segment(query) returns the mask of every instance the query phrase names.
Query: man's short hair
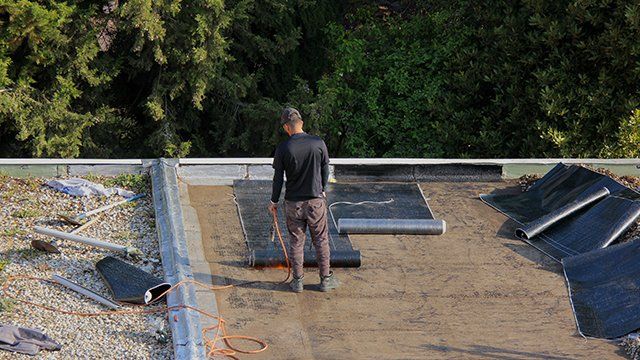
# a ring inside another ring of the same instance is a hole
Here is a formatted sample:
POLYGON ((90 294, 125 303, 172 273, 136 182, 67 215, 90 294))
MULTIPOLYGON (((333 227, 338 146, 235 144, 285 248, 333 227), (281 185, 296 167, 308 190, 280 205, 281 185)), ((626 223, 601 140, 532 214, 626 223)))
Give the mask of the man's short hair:
POLYGON ((283 111, 280 118, 281 122, 281 125, 288 124, 288 123, 292 124, 300 122, 302 122, 302 118, 298 110, 294 108, 290 107, 286 107, 283 111))

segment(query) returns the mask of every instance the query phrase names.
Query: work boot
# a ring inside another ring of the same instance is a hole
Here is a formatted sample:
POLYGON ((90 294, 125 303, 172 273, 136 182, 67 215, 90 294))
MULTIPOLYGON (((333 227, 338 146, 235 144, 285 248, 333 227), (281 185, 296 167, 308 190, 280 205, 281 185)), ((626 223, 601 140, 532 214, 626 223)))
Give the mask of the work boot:
POLYGON ((328 276, 321 276, 320 289, 320 291, 325 292, 329 291, 329 290, 337 288, 340 284, 338 280, 334 275, 332 270, 328 276))
POLYGON ((304 276, 298 278, 294 276, 293 277, 289 284, 290 287, 293 292, 299 293, 303 291, 303 282, 304 276))

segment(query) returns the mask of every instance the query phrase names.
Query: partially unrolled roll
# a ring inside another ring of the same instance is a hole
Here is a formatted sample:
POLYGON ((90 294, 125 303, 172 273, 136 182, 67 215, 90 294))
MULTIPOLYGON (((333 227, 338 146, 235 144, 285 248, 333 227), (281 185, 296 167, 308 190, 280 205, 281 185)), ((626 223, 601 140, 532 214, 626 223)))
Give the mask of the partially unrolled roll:
POLYGON ((446 230, 446 223, 444 220, 426 219, 372 219, 350 218, 340 218, 338 221, 338 229, 340 233, 357 234, 406 234, 439 235, 444 234, 446 230))
MULTIPOLYGON (((256 267, 265 267, 284 266, 286 262, 282 251, 274 250, 253 250, 249 256, 249 266, 256 267)), ((359 250, 350 250, 336 251, 332 250, 330 256, 330 265, 333 267, 361 267, 361 255, 359 250)), ((316 267, 318 266, 315 252, 304 252, 304 267, 316 267)))
POLYGON ((107 256, 96 263, 96 269, 113 295, 115 301, 139 304, 148 304, 157 300, 160 296, 164 296, 166 291, 170 289, 171 285, 144 271, 132 265, 113 257, 107 256))
POLYGON ((609 191, 605 186, 597 191, 577 199, 576 200, 561 207, 552 212, 533 221, 522 227, 516 229, 515 234, 519 238, 527 240, 532 238, 538 235, 551 226, 561 220, 571 215, 589 205, 606 197, 611 193, 609 191))

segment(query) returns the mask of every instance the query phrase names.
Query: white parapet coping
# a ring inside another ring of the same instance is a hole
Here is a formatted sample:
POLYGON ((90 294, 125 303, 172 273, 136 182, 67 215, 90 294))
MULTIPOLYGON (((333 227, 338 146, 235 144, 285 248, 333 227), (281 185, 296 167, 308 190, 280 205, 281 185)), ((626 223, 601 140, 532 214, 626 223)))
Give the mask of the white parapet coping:
MULTIPOLYGON (((606 159, 586 158, 582 159, 570 158, 538 158, 516 159, 451 159, 429 158, 331 158, 331 164, 336 165, 436 165, 457 164, 482 165, 534 164, 547 165, 561 162, 569 164, 579 163, 586 164, 636 165, 640 165, 640 159, 636 158, 628 159, 606 159)), ((272 162, 272 158, 183 158, 178 160, 180 165, 220 165, 227 164, 250 165, 270 165, 272 162)))
MULTIPOLYGON (((640 165, 640 158, 621 159, 573 158, 536 158, 514 159, 467 159, 435 158, 332 158, 331 163, 335 165, 432 165, 455 164, 484 165, 531 164, 539 164, 546 165, 561 162, 569 164, 577 163, 588 164, 635 165, 640 165)), ((0 158, 0 165, 108 165, 142 165, 148 160, 144 159, 68 159, 46 158, 0 158)), ((226 164, 249 165, 268 165, 272 164, 272 158, 257 158, 183 158, 178 160, 180 165, 221 165, 226 164)))
MULTIPOLYGON (((573 164, 587 164, 597 167, 604 167, 619 175, 640 176, 640 159, 634 158, 630 159, 558 158, 500 159, 440 159, 418 158, 332 158, 330 169, 333 176, 342 178, 347 175, 349 181, 363 179, 368 176, 384 180, 405 181, 444 181, 451 180, 486 181, 492 179, 514 179, 526 174, 544 174, 558 163, 573 164), (385 169, 394 169, 385 173, 385 169)), ((270 179, 273 175, 272 158, 179 158, 179 175, 193 185, 211 185, 230 184, 236 179, 270 179)))
MULTIPOLYGON (((503 179, 517 178, 524 174, 544 174, 559 162, 567 164, 587 164, 608 169, 619 175, 640 176, 640 159, 636 158, 625 159, 565 158, 492 159, 447 159, 425 158, 332 158, 330 169, 333 174, 344 176, 347 172, 353 176, 378 174, 387 171, 396 175, 392 179, 406 181, 412 177, 417 181, 445 179, 450 175, 464 176, 482 172, 501 173, 503 179)), ((124 173, 140 174, 147 171, 154 159, 42 159, 20 158, 0 158, 0 173, 21 177, 38 176, 42 177, 57 176, 82 176, 90 174, 112 176, 124 173)), ((212 181, 230 183, 235 179, 269 179, 273 176, 272 158, 185 158, 172 160, 179 166, 179 176, 189 179, 190 183, 201 182, 208 184, 212 181)), ((482 177, 468 179, 480 180, 482 177)))

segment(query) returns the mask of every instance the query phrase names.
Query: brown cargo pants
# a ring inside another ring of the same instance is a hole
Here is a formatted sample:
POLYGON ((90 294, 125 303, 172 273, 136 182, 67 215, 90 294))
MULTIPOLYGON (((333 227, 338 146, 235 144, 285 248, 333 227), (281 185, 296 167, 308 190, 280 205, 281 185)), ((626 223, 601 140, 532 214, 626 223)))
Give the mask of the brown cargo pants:
POLYGON ((330 273, 330 253, 326 202, 324 198, 315 198, 310 200, 300 201, 285 201, 286 223, 290 239, 290 254, 294 276, 298 278, 303 277, 304 249, 306 234, 306 229, 308 225, 315 251, 319 270, 321 276, 328 276, 330 273))

